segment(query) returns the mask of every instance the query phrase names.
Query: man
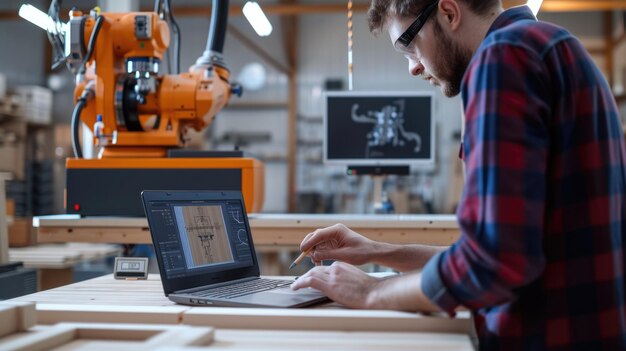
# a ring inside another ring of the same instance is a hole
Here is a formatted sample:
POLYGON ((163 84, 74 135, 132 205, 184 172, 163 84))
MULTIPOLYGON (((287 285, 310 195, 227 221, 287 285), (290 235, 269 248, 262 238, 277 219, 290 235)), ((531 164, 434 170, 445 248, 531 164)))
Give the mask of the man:
POLYGON ((316 287, 334 300, 354 308, 391 309, 410 311, 445 311, 451 314, 461 305, 474 312, 480 350, 626 350, 626 306, 624 273, 626 160, 623 133, 614 99, 607 83, 580 43, 564 29, 537 20, 526 6, 503 11, 499 0, 373 0, 368 16, 372 32, 387 31, 395 48, 408 59, 410 75, 419 76, 438 86, 447 97, 462 94, 464 105, 464 136, 462 152, 466 170, 465 188, 457 212, 462 237, 448 250, 418 245, 402 246, 374 242, 340 225, 317 230, 303 239, 301 250, 313 249, 309 255, 315 263, 328 259, 339 261, 331 266, 317 266, 293 283, 293 288, 316 287), (369 262, 382 264, 407 273, 388 279, 374 279, 353 266, 369 262))

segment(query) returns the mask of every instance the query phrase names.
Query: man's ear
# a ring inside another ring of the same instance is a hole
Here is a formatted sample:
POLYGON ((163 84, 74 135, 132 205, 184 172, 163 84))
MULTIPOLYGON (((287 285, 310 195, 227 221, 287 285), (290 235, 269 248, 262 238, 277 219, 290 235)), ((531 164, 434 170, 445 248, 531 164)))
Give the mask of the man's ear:
POLYGON ((461 24, 462 11, 461 6, 457 0, 440 0, 438 7, 438 12, 444 19, 444 23, 448 26, 451 31, 455 31, 459 29, 461 24))

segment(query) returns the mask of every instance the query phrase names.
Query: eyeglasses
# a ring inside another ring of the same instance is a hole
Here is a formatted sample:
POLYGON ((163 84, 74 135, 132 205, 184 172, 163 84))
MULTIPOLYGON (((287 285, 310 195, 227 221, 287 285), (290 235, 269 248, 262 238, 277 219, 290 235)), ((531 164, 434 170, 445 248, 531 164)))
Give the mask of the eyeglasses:
POLYGON ((438 4, 439 0, 435 0, 435 1, 426 7, 425 9, 408 28, 396 41, 393 46, 402 51, 402 48, 406 48, 408 47, 425 24, 427 20, 436 8, 438 4))

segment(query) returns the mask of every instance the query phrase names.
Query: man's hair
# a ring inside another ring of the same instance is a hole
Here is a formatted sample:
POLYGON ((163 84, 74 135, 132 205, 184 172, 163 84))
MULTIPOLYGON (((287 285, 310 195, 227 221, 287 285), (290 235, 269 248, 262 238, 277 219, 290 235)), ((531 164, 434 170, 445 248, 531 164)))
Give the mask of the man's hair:
MULTIPOLYGON (((368 18, 369 28, 372 33, 377 33, 381 32, 389 15, 392 14, 401 18, 414 17, 418 16, 426 7, 435 0, 372 0, 368 13, 368 18)), ((486 15, 491 9, 500 4, 500 0, 458 0, 467 4, 471 11, 478 15, 486 15)))

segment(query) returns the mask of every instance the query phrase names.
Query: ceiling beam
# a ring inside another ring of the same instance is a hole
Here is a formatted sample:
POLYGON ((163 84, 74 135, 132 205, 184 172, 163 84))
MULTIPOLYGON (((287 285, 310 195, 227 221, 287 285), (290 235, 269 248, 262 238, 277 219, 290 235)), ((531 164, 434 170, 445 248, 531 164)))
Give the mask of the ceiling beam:
POLYGON ((261 47, 253 40, 249 38, 235 27, 229 23, 227 26, 227 33, 233 36, 238 39, 241 43, 252 51, 260 57, 277 70, 285 74, 289 74, 290 69, 278 61, 270 54, 261 47))
MULTIPOLYGON (((626 0, 596 0, 592 1, 574 0, 544 0, 540 11, 549 12, 593 11, 626 10, 626 0)), ((346 7, 344 3, 328 4, 292 4, 280 3, 278 4, 262 4, 263 11, 268 15, 302 15, 313 14, 346 13, 346 7)), ((176 16, 210 16, 210 6, 174 6, 173 11, 176 16)), ((506 8, 526 4, 526 0, 503 0, 503 7, 506 8)), ((367 11, 369 7, 369 3, 358 3, 353 5, 353 11, 358 12, 363 12, 367 11)), ((242 14, 241 6, 231 6, 229 12, 229 16, 238 16, 242 14)))
POLYGON ((626 10, 626 0, 607 0, 603 1, 599 0, 587 1, 561 0, 544 0, 540 11, 551 12, 568 12, 591 11, 601 11, 626 10))
MULTIPOLYGON (((591 1, 577 0, 544 0, 541 9, 544 12, 566 12, 626 10, 626 0, 595 0, 591 1)), ((311 14, 344 13, 347 11, 344 3, 329 4, 282 4, 263 4, 263 10, 268 15, 304 15, 311 14)), ((175 16, 185 17, 188 16, 197 16, 210 17, 211 13, 211 6, 179 6, 173 5, 173 12, 175 16)), ((19 18, 15 9, 11 11, 0 11, 0 20, 10 20, 19 18)), ((504 8, 526 4, 526 0, 502 0, 504 8)), ((359 3, 353 5, 354 12, 366 12, 370 3, 359 3)), ((242 7, 233 5, 229 9, 229 16, 237 16, 242 15, 242 7)), ((140 11, 153 11, 153 7, 142 7, 140 11)), ((68 12, 61 10, 62 14, 68 12)))

